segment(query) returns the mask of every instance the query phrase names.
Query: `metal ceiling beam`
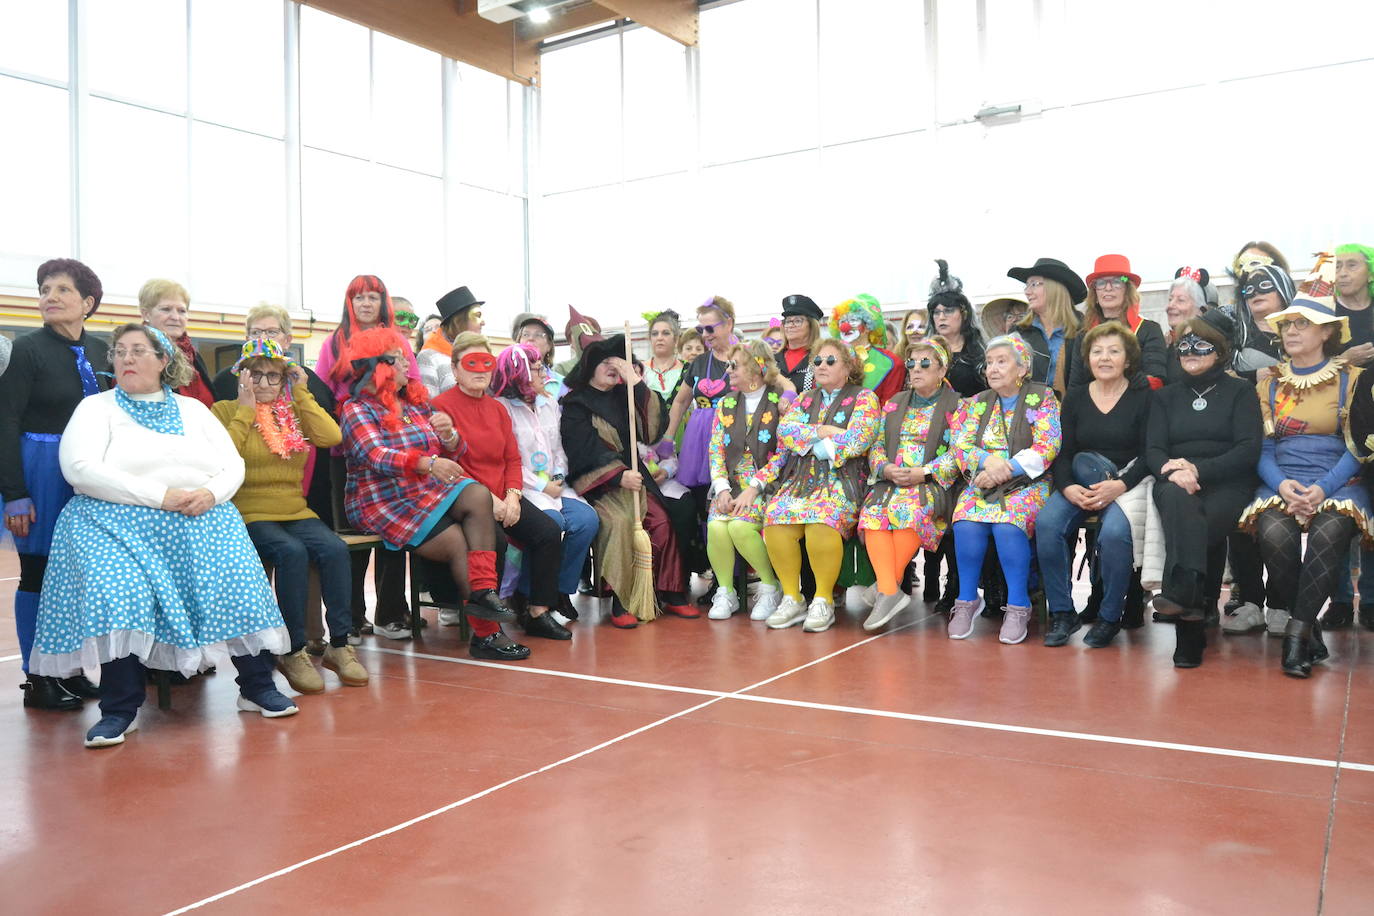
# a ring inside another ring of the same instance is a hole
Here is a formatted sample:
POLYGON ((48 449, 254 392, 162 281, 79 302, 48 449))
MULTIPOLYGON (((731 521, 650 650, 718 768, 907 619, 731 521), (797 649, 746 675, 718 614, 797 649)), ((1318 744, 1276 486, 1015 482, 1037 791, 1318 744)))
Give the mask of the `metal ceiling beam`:
POLYGON ((698 42, 698 5, 696 0, 596 0, 596 4, 614 14, 616 18, 628 18, 686 46, 696 46, 698 42))

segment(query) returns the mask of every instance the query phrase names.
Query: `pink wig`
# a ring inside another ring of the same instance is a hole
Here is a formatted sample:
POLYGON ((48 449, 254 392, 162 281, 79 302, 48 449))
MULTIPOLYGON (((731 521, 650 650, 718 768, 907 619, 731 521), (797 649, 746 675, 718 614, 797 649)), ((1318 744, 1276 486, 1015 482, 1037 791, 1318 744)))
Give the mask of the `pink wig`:
POLYGON ((489 389, 495 396, 518 399, 528 403, 533 403, 542 390, 533 383, 531 365, 541 361, 539 349, 530 343, 519 343, 507 347, 498 354, 489 389))

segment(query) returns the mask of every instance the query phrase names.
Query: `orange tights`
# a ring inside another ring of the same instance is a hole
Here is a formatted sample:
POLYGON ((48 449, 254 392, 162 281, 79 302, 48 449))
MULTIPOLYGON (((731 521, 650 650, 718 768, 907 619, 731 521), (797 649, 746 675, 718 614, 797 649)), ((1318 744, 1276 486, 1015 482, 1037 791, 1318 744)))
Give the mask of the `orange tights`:
POLYGON ((882 594, 895 594, 898 590, 905 569, 911 562, 920 546, 919 537, 915 531, 908 529, 892 529, 888 530, 866 530, 864 534, 868 555, 876 575, 878 591, 882 594))

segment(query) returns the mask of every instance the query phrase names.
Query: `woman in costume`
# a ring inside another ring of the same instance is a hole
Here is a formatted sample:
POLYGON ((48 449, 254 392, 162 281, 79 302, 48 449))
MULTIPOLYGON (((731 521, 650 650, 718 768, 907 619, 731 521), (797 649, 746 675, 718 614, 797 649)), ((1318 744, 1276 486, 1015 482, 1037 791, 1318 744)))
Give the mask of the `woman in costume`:
POLYGON ((650 358, 644 369, 644 378, 647 385, 669 406, 674 402, 679 382, 686 366, 677 356, 677 341, 682 334, 677 313, 673 310, 669 309, 648 314, 649 329, 650 358))
POLYGON ((1059 398, 1063 397, 1074 374, 1079 355, 1076 340, 1081 327, 1081 319, 1075 308, 1087 295, 1086 285, 1065 263, 1051 258, 1039 258, 1032 267, 1012 268, 1007 276, 1024 283, 1029 312, 1016 324, 1014 330, 1031 349, 1035 359, 1028 379, 1052 387, 1059 398))
MULTIPOLYGON (((1166 373, 1168 347, 1162 330, 1157 323, 1140 315, 1140 277, 1132 272, 1129 260, 1125 255, 1107 254, 1097 258, 1093 270, 1085 279, 1087 290, 1082 331, 1086 332, 1107 321, 1117 321, 1133 332, 1140 351, 1140 357, 1136 362, 1136 369, 1144 374, 1156 388, 1163 385, 1166 373)), ((1085 360, 1075 362, 1073 377, 1069 381, 1070 388, 1089 383, 1095 377, 1085 360)))

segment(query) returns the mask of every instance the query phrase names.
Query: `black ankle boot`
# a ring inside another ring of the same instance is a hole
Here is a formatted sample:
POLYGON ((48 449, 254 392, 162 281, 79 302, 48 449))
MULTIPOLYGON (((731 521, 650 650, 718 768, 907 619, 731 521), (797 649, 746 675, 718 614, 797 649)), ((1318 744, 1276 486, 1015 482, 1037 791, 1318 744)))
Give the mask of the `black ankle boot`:
POLYGON ((1175 623, 1176 635, 1176 647, 1173 658, 1175 668, 1195 668, 1201 665, 1205 643, 1205 629, 1203 620, 1199 619, 1194 620, 1177 618, 1175 623))
POLYGON ((1126 594, 1123 613, 1120 622, 1121 629, 1137 629, 1144 626, 1144 617, 1145 593, 1138 577, 1133 575, 1126 594))
POLYGON ((1322 638, 1322 626, 1320 622, 1314 622, 1312 626, 1311 638, 1309 642, 1309 648, 1311 660, 1314 664, 1325 660, 1329 657, 1330 653, 1322 638))
POLYGON ((59 678, 30 675, 21 687, 24 692, 23 706, 27 708, 66 711, 78 710, 82 708, 83 702, 81 698, 70 693, 63 688, 59 678))
POLYGON ((97 699, 99 695, 98 687, 94 684, 83 674, 79 674, 72 677, 61 679, 60 684, 66 692, 83 699, 97 699))
POLYGON ((1312 624, 1290 618, 1286 626, 1283 640, 1281 666, 1284 673, 1292 677, 1305 678, 1309 677, 1311 672, 1311 654, 1312 624))
POLYGON ((1354 607, 1352 602, 1331 600, 1321 619, 1323 626, 1328 630, 1332 630, 1348 628, 1354 623, 1354 607))
POLYGON ((1083 610, 1078 613, 1078 619, 1081 624, 1089 624, 1094 622, 1098 619, 1103 598, 1103 589, 1100 579, 1094 579, 1089 598, 1083 610))

